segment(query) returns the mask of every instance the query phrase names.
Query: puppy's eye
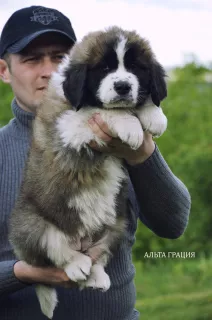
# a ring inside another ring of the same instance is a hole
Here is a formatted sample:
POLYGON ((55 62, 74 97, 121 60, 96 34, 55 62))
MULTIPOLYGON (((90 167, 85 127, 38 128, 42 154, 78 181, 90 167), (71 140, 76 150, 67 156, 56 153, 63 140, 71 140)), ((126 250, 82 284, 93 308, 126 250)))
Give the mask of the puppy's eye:
POLYGON ((100 65, 101 69, 106 72, 109 71, 110 67, 109 69, 109 65, 107 61, 102 61, 100 65))
POLYGON ((137 63, 131 62, 130 64, 130 68, 134 68, 133 69, 137 67, 136 64, 137 63))
POLYGON ((138 69, 138 65, 135 60, 132 59, 131 61, 127 60, 129 61, 126 60, 125 65, 126 67, 132 70, 138 69))
POLYGON ((136 70, 134 69, 140 70, 138 69, 145 71, 148 69, 146 65, 142 64, 139 64, 135 62, 131 62, 129 65, 130 68, 136 70))
POLYGON ((102 62, 98 64, 98 66, 97 64, 95 68, 98 70, 105 71, 103 72, 108 72, 110 69, 107 63, 106 62, 102 62))
POLYGON ((107 72, 108 70, 109 72, 109 67, 110 66, 106 65, 103 67, 103 71, 107 72))
POLYGON ((148 70, 148 68, 145 64, 141 64, 138 66, 141 70, 146 71, 148 70))

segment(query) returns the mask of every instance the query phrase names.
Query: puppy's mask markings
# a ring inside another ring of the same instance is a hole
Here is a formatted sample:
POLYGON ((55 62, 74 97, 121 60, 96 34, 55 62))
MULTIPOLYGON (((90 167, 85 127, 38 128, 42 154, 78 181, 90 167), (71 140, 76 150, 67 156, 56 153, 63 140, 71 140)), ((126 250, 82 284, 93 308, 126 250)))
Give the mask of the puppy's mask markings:
POLYGON ((119 41, 114 49, 116 53, 118 62, 118 67, 116 71, 108 74, 102 81, 99 88, 98 93, 97 93, 100 99, 103 103, 105 107, 109 108, 120 107, 131 107, 135 105, 137 101, 138 94, 139 88, 139 83, 137 77, 131 72, 127 71, 124 60, 125 55, 126 51, 126 47, 127 39, 121 35, 119 41))

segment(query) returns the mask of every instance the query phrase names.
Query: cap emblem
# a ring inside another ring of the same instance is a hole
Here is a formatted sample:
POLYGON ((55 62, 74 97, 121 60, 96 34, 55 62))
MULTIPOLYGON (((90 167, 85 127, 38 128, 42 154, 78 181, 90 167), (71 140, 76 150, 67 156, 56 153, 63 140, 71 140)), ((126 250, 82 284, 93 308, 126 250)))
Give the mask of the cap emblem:
POLYGON ((48 25, 52 22, 54 21, 58 21, 58 17, 55 16, 55 12, 52 10, 44 8, 41 7, 33 11, 33 16, 31 17, 30 18, 31 21, 39 22, 44 25, 48 25))

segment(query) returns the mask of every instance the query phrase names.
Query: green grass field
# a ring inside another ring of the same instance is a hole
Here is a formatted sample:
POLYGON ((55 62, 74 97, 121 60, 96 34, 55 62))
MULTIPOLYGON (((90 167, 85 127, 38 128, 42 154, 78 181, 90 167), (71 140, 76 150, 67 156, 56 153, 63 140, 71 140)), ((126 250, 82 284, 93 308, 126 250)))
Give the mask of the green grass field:
POLYGON ((137 301, 136 306, 141 314, 141 320, 180 320, 212 320, 212 259, 209 260, 203 259, 156 259, 157 265, 142 265, 136 264, 136 277, 137 301))

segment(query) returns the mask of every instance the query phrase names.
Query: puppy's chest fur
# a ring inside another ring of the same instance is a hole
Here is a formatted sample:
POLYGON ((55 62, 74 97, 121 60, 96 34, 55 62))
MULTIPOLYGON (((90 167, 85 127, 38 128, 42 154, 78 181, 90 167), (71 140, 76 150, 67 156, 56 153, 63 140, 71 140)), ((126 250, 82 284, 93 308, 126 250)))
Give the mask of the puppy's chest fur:
POLYGON ((121 160, 111 156, 94 155, 93 160, 88 156, 86 152, 79 152, 73 149, 66 147, 61 149, 61 142, 53 148, 59 149, 56 155, 52 152, 52 146, 46 146, 47 151, 41 157, 39 150, 36 146, 36 131, 39 129, 36 127, 34 133, 34 141, 29 158, 26 178, 24 184, 24 199, 31 202, 38 208, 38 212, 43 218, 59 228, 62 231, 74 237, 78 235, 82 237, 91 236, 104 230, 105 227, 110 227, 116 224, 119 217, 124 216, 126 211, 128 176, 121 160))
MULTIPOLYGON (((127 194, 128 176, 121 160, 111 155, 105 155, 101 153, 93 151, 86 146, 95 136, 87 123, 89 116, 96 110, 93 108, 88 108, 80 112, 76 112, 69 110, 64 110, 50 122, 49 129, 45 117, 51 113, 56 113, 53 108, 57 106, 56 102, 50 104, 46 103, 34 123, 33 138, 33 142, 28 164, 28 170, 25 183, 25 193, 30 196, 30 200, 43 209, 38 211, 44 218, 55 225, 62 231, 71 236, 80 235, 82 237, 100 232, 106 227, 110 227, 116 224, 119 217, 124 217, 126 210, 127 194)), ((60 101, 58 105, 58 110, 62 109, 60 101)))
POLYGON ((85 236, 85 234, 90 234, 94 231, 99 231, 104 225, 111 226, 116 223, 117 215, 117 208, 121 206, 121 198, 123 202, 124 200, 123 195, 126 176, 124 171, 121 165, 121 161, 112 157, 107 157, 104 161, 101 168, 104 172, 104 179, 98 179, 88 187, 84 186, 78 190, 76 194, 71 194, 68 200, 68 208, 76 210, 79 214, 79 217, 82 224, 79 231, 82 233, 81 236, 85 236))

